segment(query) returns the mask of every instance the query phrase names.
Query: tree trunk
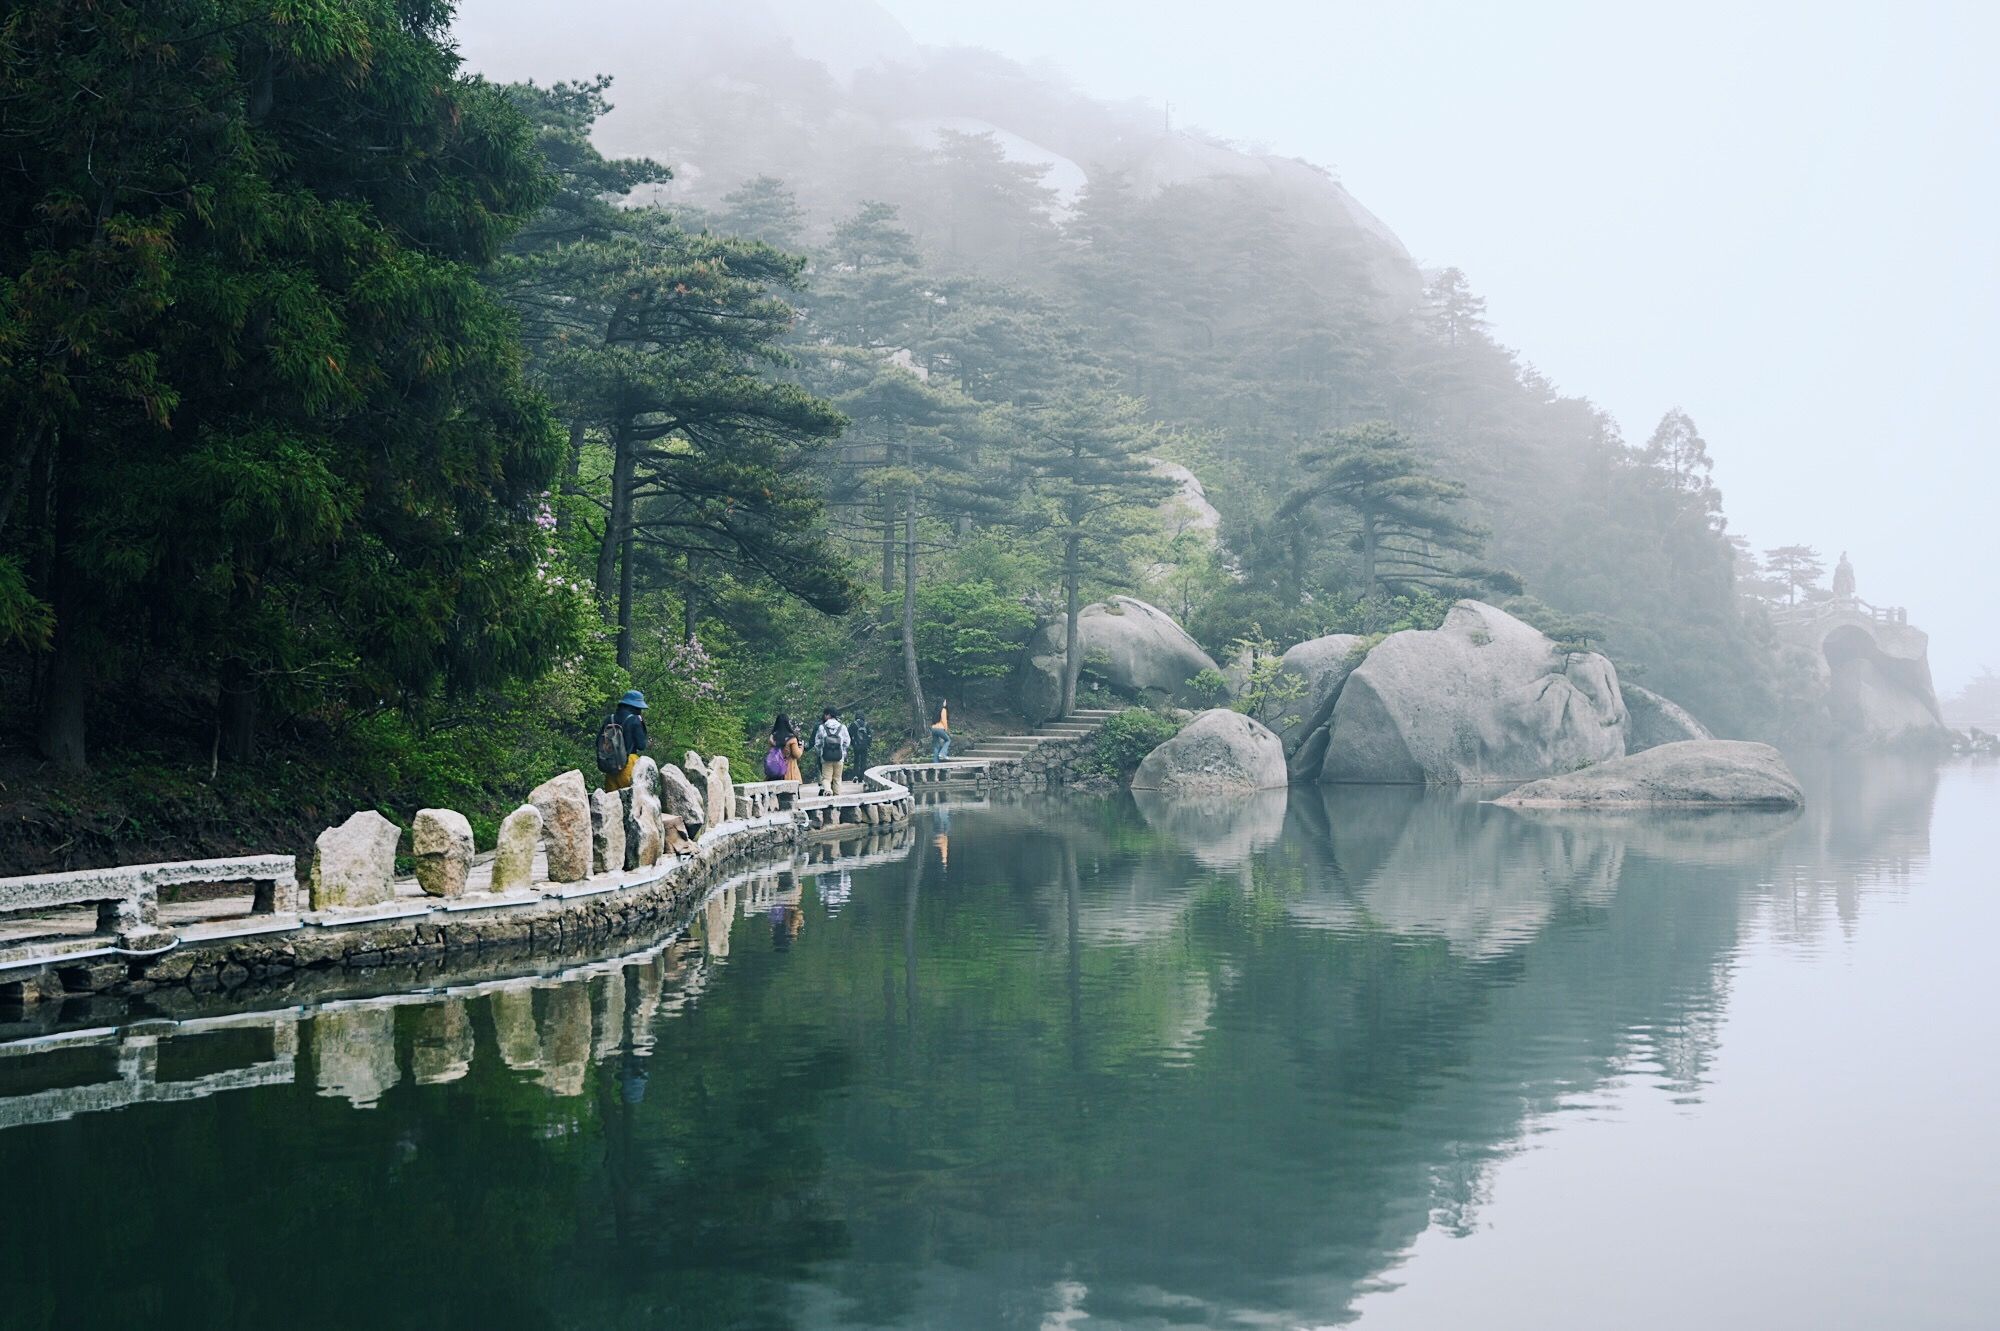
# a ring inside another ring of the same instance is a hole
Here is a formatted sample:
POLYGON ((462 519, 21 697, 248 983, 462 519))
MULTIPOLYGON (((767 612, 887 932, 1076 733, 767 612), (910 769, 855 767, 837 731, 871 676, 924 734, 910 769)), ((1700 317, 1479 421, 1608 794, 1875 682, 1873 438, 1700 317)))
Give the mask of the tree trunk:
POLYGON ((885 597, 895 589, 895 523, 893 506, 885 499, 883 505, 881 548, 881 588, 885 597))
MULTIPOLYGON (((582 419, 571 420, 569 427, 569 448, 563 489, 569 489, 575 486, 580 474, 581 453, 585 437, 585 425, 582 419)), ((558 531, 566 533, 571 522, 568 504, 559 504, 557 508, 558 531)))
POLYGON ((1066 639, 1059 719, 1069 716, 1074 710, 1083 654, 1080 642, 1080 535, 1073 532, 1065 539, 1064 580, 1066 604, 1066 639))
POLYGON ((617 605, 617 663, 622 669, 630 670, 632 654, 632 621, 634 569, 633 564, 634 540, 628 523, 620 563, 618 600, 617 605))
POLYGON ((629 558, 630 534, 632 514, 632 487, 636 461, 636 449, 629 436, 628 423, 621 420, 613 432, 614 461, 611 478, 610 507, 597 564, 594 587, 607 622, 613 620, 614 597, 618 587, 621 556, 629 558))
POLYGON ((238 659, 223 662, 220 674, 218 705, 218 757, 237 763, 247 763, 255 757, 259 708, 259 685, 245 664, 238 659))
POLYGON ((50 583, 50 599, 56 620, 54 642, 37 728, 38 747, 43 756, 66 770, 80 772, 87 767, 86 720, 91 691, 88 610, 91 598, 76 563, 80 524, 78 510, 80 499, 75 460, 56 459, 55 476, 54 552, 50 583))
POLYGON ((686 576, 683 599, 683 643, 692 643, 696 640, 698 624, 699 569, 696 557, 690 553, 686 560, 686 576))
POLYGON ((916 568, 915 560, 917 496, 913 487, 907 496, 904 522, 903 589, 901 627, 906 691, 912 710, 914 733, 920 737, 926 733, 929 723, 928 710, 922 687, 915 641, 916 568))
POLYGON ((10 471, 4 493, 0 493, 0 533, 4 533, 5 528, 13 507, 28 480, 40 444, 43 431, 39 427, 30 430, 21 444, 10 471))
POLYGON ((1373 515, 1364 513, 1362 517, 1362 548, 1364 595, 1364 631, 1370 633, 1375 631, 1379 598, 1376 578, 1377 554, 1377 536, 1373 515))

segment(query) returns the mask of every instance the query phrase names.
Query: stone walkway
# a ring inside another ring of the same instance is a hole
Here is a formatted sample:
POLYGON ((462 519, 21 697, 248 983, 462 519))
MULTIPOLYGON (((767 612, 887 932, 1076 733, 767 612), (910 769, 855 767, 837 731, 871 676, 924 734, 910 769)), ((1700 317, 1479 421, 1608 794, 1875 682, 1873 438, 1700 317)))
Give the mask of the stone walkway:
POLYGON ((308 910, 288 865, 274 881, 267 860, 287 865, 282 857, 197 862, 0 879, 0 1007, 152 981, 161 975, 183 978, 214 957, 226 965, 366 965, 407 952, 535 938, 550 929, 617 928, 648 919, 730 859, 818 836, 897 825, 950 788, 985 782, 991 771, 985 760, 939 764, 885 764, 871 768, 837 797, 761 782, 735 786, 729 809, 757 812, 707 828, 686 856, 662 853, 658 862, 558 883, 550 880, 548 842, 537 847, 527 888, 493 893, 494 853, 475 857, 462 896, 427 896, 414 877, 399 879, 364 905, 308 910), (161 903, 155 881, 175 886, 239 882, 247 865, 268 880, 255 892, 161 903), (571 904, 589 911, 570 922, 571 904))

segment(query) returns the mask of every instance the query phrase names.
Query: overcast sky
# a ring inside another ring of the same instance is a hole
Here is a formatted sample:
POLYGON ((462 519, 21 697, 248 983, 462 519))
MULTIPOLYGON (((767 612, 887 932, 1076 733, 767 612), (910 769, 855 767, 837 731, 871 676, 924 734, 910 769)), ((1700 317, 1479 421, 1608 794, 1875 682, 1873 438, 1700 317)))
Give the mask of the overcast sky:
MULTIPOLYGON (((1669 406, 1684 406, 1709 439, 1733 527, 1762 547, 1799 541, 1852 556, 1865 599, 1905 606, 1930 635, 1939 691, 1955 690, 1984 663, 2000 666, 2000 474, 1987 420, 2000 347, 1994 250, 2000 171, 2000 4, 1937 0, 1891 5, 1830 0, 1685 0, 1670 6, 1613 5, 1599 0, 1231 0, 880 0, 921 42, 985 46, 1021 60, 1053 62, 1087 93, 1173 104, 1175 120, 1328 165, 1428 265, 1458 264, 1486 296, 1497 333, 1558 383, 1609 408, 1637 443, 1669 406)), ((475 35, 483 0, 465 0, 468 37, 475 35)))

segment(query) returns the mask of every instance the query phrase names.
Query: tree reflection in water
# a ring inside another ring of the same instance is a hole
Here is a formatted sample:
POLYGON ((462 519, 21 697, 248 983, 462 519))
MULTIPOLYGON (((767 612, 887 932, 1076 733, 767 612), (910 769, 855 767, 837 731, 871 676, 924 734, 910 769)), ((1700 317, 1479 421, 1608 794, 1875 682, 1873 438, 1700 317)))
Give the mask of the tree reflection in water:
POLYGON ((12 1324, 562 1327, 883 1325, 1029 1327, 1086 1316, 1114 1323, 1339 1322, 1427 1228, 1476 1229, 1489 1170, 1544 1116, 1619 1076, 1642 1076, 1686 1099, 1702 1096, 1731 953, 1750 924, 1851 916, 1856 894, 1897 883, 1926 853, 1935 772, 1888 766, 1819 775, 1805 816, 1529 814, 1419 789, 1305 788, 1230 804, 1022 799, 956 815, 946 843, 926 830, 901 861, 746 884, 709 901, 686 938, 588 976, 344 1005, 309 1016, 291 1062, 270 1041, 238 1056, 260 1076, 178 1103, 118 1038, 95 1069, 0 1057, 1 1175, 37 1204, 0 1257, 12 1324), (744 919, 776 922, 783 948, 730 941, 744 919), (817 899, 844 879, 845 903, 817 899))

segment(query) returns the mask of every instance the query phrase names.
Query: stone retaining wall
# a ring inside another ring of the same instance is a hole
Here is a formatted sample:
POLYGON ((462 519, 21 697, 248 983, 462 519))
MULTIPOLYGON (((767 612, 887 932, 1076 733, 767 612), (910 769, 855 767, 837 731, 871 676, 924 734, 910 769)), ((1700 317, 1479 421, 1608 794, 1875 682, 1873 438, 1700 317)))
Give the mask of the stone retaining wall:
MULTIPOLYGON (((956 777, 987 778, 986 763, 967 762, 946 770, 871 769, 838 798, 803 795, 793 783, 754 783, 730 789, 741 809, 768 809, 781 798, 794 806, 711 824, 683 856, 663 855, 656 863, 564 881, 538 882, 518 891, 466 892, 437 896, 390 892, 386 867, 379 866, 367 902, 348 907, 187 925, 155 955, 92 955, 69 961, 54 951, 38 962, 17 960, 14 975, 0 975, 0 1005, 104 996, 129 998, 177 988, 191 995, 290 982, 291 976, 433 966, 444 972, 472 969, 486 956, 569 954, 631 936, 665 934, 680 926, 718 883, 750 862, 794 861, 810 835, 901 834, 918 802, 898 776, 939 792, 956 777)), ((140 874, 163 866, 137 866, 115 873, 140 874)), ((260 892, 258 905, 267 913, 272 903, 260 892)))
POLYGON ((179 985, 199 993, 281 978, 294 971, 329 968, 359 969, 476 958, 487 950, 563 952, 641 932, 664 933, 680 923, 717 882, 748 861, 790 855, 801 840, 801 830, 789 814, 723 825, 704 838, 687 858, 661 863, 650 876, 595 893, 485 909, 431 910, 417 916, 331 926, 306 925, 289 931, 189 942, 158 958, 128 958, 55 969, 62 994, 143 995, 161 987, 179 985))

